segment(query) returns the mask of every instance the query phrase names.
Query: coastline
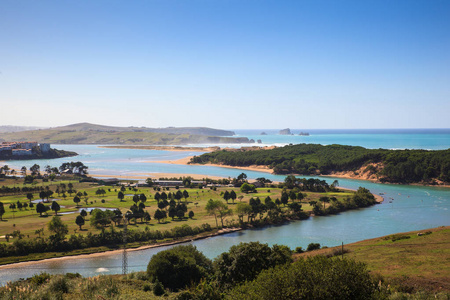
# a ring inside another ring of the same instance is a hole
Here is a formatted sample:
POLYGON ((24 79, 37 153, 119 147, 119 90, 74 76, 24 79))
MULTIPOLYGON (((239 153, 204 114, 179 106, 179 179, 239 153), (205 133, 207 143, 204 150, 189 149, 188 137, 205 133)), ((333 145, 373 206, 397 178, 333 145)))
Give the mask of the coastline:
MULTIPOLYGON (((206 164, 192 164, 190 165, 209 166, 221 167, 225 168, 238 169, 253 171, 271 173, 273 173, 273 170, 266 166, 255 165, 246 167, 240 167, 232 166, 217 164, 208 163, 206 164)), ((189 162, 193 156, 189 156, 184 158, 176 160, 172 160, 152 161, 145 161, 145 163, 159 163, 168 164, 185 165, 189 165, 189 162)))
MULTIPOLYGON (((318 174, 318 175, 287 174, 274 174, 276 175, 281 175, 288 176, 286 175, 303 176, 313 176, 328 177, 350 179, 368 181, 381 184, 402 184, 400 183, 384 183, 370 176, 366 176, 350 175, 354 172, 350 171, 343 171, 339 172, 335 172, 331 174, 325 175, 318 174)), ((267 166, 259 165, 254 165, 246 167, 240 167, 217 164, 207 163, 205 164, 191 164, 194 165, 198 165, 213 166, 227 168, 246 170, 259 172, 263 172, 273 174, 273 170, 267 166)), ((170 161, 153 161, 160 163, 168 163, 173 164, 188 165, 190 160, 193 156, 192 156, 181 159, 170 161)), ((440 184, 436 185, 415 183, 405 184, 404 185, 420 186, 450 188, 450 185, 440 184)), ((146 162, 151 162, 150 160, 146 162)))
POLYGON ((127 149, 148 150, 152 150, 173 151, 191 151, 206 152, 210 152, 218 150, 222 149, 221 148, 217 146, 209 147, 204 147, 186 146, 188 147, 180 146, 141 146, 137 145, 133 146, 128 145, 120 146, 122 145, 110 146, 106 146, 102 145, 104 146, 98 146, 98 148, 102 148, 123 149, 127 149))

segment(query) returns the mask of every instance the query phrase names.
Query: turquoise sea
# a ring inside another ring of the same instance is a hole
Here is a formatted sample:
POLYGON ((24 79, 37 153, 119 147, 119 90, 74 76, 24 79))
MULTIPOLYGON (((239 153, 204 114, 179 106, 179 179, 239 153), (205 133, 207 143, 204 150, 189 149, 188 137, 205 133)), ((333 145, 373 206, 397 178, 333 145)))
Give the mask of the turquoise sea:
MULTIPOLYGON (((315 217, 305 221, 294 222, 284 225, 244 231, 192 242, 196 247, 212 259, 238 242, 259 241, 270 244, 285 244, 293 249, 298 246, 306 247, 309 243, 314 242, 329 246, 333 246, 395 233, 450 225, 450 188, 380 184, 364 181, 337 178, 341 187, 356 189, 360 186, 364 186, 376 194, 383 193, 386 201, 373 207, 346 212, 333 216, 315 217)), ((87 165, 91 173, 101 174, 140 175, 145 179, 147 173, 168 173, 201 174, 209 176, 236 177, 242 170, 207 166, 190 166, 154 163, 147 161, 173 160, 193 155, 197 155, 202 152, 177 152, 150 150, 135 150, 99 148, 94 145, 57 145, 56 148, 75 151, 81 155, 75 157, 44 161, 40 160, 30 161, 9 161, 7 165, 19 168, 24 165, 28 167, 36 163, 42 167, 46 165, 57 166, 66 161, 81 161, 87 165)), ((277 130, 256 130, 250 131, 236 130, 236 134, 262 139, 263 145, 282 145, 292 143, 346 144, 363 146, 368 148, 413 149, 450 149, 450 129, 440 130, 409 130, 391 131, 387 130, 369 131, 334 131, 290 130, 295 133, 308 131, 311 136, 281 136, 276 134, 277 130), (264 136, 258 135, 263 131, 269 134, 264 136)), ((0 267, 0 285, 10 280, 27 277, 42 271, 53 273, 78 272, 85 276, 96 275, 100 273, 112 274, 121 272, 121 254, 109 254, 93 258, 73 258, 65 260, 53 260, 35 263, 24 268, 19 265, 8 267, 0 267)), ((129 252, 128 259, 130 271, 144 270, 151 256, 165 248, 159 248, 129 252)), ((265 177, 273 180, 282 181, 285 177, 266 173, 245 171, 249 178, 265 177)), ((322 177, 331 182, 336 178, 322 177)))

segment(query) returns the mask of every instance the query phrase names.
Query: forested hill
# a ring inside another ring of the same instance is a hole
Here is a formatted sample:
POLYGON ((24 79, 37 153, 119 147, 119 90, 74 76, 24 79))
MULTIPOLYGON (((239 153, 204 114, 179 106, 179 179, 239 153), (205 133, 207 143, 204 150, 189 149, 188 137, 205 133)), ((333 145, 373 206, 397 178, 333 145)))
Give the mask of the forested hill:
POLYGON ((438 183, 436 182, 450 183, 450 149, 433 151, 423 150, 403 150, 369 149, 355 146, 335 145, 324 146, 316 144, 298 144, 266 150, 254 150, 248 151, 224 150, 208 153, 192 158, 191 163, 211 163, 238 166, 262 165, 271 167, 276 174, 329 175, 338 172, 352 171, 356 174, 362 172, 382 182, 401 183, 438 183))

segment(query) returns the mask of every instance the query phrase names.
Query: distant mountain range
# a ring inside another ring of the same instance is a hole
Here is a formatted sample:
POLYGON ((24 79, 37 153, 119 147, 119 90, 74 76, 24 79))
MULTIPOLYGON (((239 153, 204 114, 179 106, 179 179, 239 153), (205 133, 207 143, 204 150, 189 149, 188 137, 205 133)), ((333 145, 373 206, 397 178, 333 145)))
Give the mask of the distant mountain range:
MULTIPOLYGON (((235 138, 230 136, 236 134, 232 131, 222 130, 203 127, 178 127, 158 128, 136 127, 118 127, 101 125, 86 123, 79 123, 65 126, 51 128, 30 130, 29 127, 24 127, 12 126, 23 130, 7 131, 0 131, 0 141, 33 141, 57 144, 125 144, 148 145, 176 145, 206 143, 249 143, 248 138, 243 137, 235 138)), ((0 126, 3 128, 7 126, 0 126)))
POLYGON ((6 132, 4 133, 11 132, 17 132, 29 130, 33 130, 42 129, 42 127, 21 126, 20 126, 5 125, 1 126, 0 127, 0 133, 6 132))

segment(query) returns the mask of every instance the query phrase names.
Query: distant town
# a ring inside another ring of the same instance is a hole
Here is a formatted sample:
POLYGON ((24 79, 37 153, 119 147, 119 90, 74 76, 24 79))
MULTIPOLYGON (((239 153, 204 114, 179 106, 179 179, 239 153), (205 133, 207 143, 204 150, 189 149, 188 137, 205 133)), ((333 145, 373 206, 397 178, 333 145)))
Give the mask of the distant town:
POLYGON ((50 150, 50 143, 43 143, 39 144, 36 142, 2 142, 0 145, 0 156, 32 156, 35 150, 35 153, 38 148, 40 153, 48 153, 50 150))
POLYGON ((33 141, 14 141, 10 142, 2 142, 0 145, 0 159, 24 159, 47 158, 53 158, 78 155, 76 153, 53 149, 52 150, 49 143, 40 143, 33 141))

